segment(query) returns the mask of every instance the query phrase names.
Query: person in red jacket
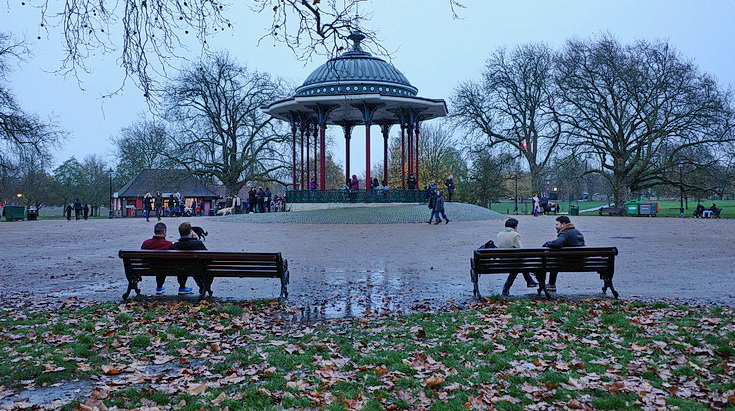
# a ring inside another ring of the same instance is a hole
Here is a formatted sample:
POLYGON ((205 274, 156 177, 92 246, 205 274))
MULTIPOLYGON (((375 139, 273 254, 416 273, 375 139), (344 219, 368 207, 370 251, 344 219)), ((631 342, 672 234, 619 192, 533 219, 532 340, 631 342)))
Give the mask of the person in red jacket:
MULTIPOLYGON (((141 246, 141 249, 148 250, 168 250, 172 248, 173 242, 166 240, 167 226, 163 223, 158 222, 154 227, 154 234, 153 238, 145 240, 141 246)), ((164 293, 165 289, 164 285, 166 276, 156 276, 156 284, 157 282, 156 294, 160 295, 164 293)), ((178 276, 178 280, 180 287, 179 292, 188 290, 190 294, 192 289, 186 287, 187 276, 178 276)))

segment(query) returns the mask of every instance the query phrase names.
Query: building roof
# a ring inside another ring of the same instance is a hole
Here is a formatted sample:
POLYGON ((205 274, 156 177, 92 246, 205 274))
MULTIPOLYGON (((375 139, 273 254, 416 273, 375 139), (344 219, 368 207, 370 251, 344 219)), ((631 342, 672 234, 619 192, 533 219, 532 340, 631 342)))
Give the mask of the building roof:
POLYGON ((261 106, 261 110, 270 115, 281 120, 296 123, 304 118, 315 119, 325 113, 325 123, 334 125, 364 124, 368 121, 376 125, 409 124, 446 116, 448 111, 444 100, 419 97, 417 88, 411 85, 404 75, 391 64, 362 50, 360 43, 365 37, 361 32, 355 32, 349 37, 354 43, 352 49, 329 61, 315 70, 295 92, 292 97, 280 100, 261 106))
POLYGON ((411 85, 405 76, 391 64, 377 57, 362 49, 360 43, 365 37, 362 33, 356 32, 349 37, 354 43, 352 49, 335 58, 331 59, 311 73, 300 87, 296 89, 296 96, 310 96, 379 93, 385 95, 406 96, 417 96, 418 89, 411 85))
POLYGON ((198 179, 190 174, 186 170, 172 169, 146 169, 128 182, 118 193, 118 198, 142 197, 149 192, 155 196, 156 192, 167 193, 179 193, 184 197, 219 197, 212 190, 208 188, 198 179))

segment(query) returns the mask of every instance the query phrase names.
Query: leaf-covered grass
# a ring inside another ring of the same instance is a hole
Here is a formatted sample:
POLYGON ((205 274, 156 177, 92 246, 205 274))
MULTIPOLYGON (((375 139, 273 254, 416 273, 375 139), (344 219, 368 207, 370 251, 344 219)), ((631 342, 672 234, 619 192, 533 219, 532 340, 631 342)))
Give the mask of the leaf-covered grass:
POLYGON ((40 388, 77 380, 89 381, 89 392, 83 392, 71 403, 38 404, 50 408, 98 407, 180 409, 228 409, 232 410, 317 408, 335 410, 358 409, 524 409, 535 407, 618 409, 670 408, 689 409, 728 408, 735 400, 735 311, 730 308, 599 300, 575 301, 493 300, 458 311, 336 320, 305 327, 284 321, 288 308, 274 302, 238 303, 145 302, 89 304, 70 302, 64 306, 0 309, 0 401, 8 404, 28 387, 40 388))

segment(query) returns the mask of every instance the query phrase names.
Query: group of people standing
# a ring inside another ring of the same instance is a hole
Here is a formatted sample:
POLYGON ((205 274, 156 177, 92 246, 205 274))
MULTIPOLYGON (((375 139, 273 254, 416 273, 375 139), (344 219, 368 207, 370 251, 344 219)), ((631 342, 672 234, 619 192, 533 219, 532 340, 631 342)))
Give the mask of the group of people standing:
POLYGON ((230 204, 233 210, 233 214, 250 213, 262 213, 271 212, 272 208, 272 202, 273 198, 272 193, 269 187, 260 187, 252 187, 248 192, 248 194, 244 201, 237 195, 233 196, 230 204))
POLYGON ((168 204, 165 204, 164 198, 161 192, 157 192, 155 197, 149 192, 144 195, 143 202, 143 214, 148 222, 151 212, 155 210, 158 221, 163 217, 165 212, 168 212, 168 216, 172 217, 183 216, 202 216, 202 202, 197 200, 196 198, 192 199, 190 207, 186 207, 186 200, 171 193, 168 198, 168 204))
POLYGON ((87 203, 82 204, 80 199, 76 199, 75 202, 67 204, 65 208, 66 219, 69 221, 71 220, 72 212, 73 211, 75 216, 75 220, 79 220, 82 219, 87 220, 89 216, 90 208, 87 203))

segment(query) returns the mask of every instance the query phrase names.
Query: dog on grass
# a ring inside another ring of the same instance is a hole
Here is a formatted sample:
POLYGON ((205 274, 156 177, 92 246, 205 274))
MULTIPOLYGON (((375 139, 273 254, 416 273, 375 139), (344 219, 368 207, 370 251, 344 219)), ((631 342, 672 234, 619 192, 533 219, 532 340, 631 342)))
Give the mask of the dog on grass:
POLYGON ((203 228, 196 226, 192 226, 192 231, 196 233, 197 237, 202 241, 205 241, 208 234, 208 232, 204 231, 203 228))
POLYGON ((217 215, 224 215, 222 216, 228 215, 232 215, 233 208, 231 207, 225 207, 227 208, 223 208, 218 211, 217 210, 217 215))

